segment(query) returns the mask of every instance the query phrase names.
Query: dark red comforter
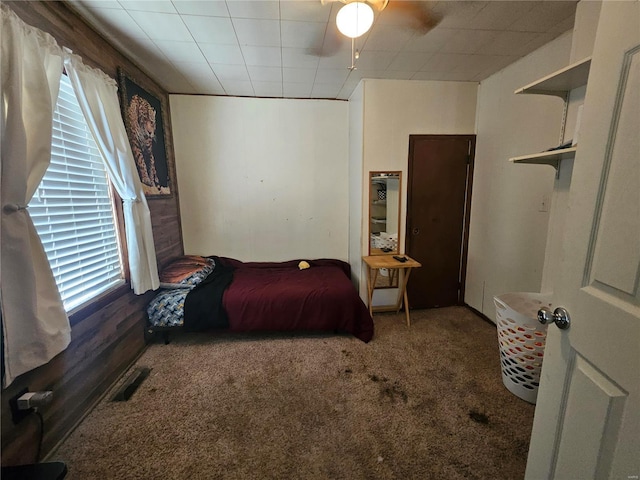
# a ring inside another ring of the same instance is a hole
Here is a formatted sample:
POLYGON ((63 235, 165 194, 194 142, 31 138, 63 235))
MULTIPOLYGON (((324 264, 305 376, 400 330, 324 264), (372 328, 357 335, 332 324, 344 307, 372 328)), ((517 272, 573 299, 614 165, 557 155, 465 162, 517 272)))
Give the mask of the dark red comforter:
POLYGON ((298 268, 299 260, 284 262, 256 262, 248 263, 218 256, 215 260, 223 265, 234 267, 233 280, 223 294, 223 307, 228 317, 230 330, 243 332, 260 330, 287 331, 333 331, 350 333, 367 343, 373 337, 373 321, 366 306, 362 301, 350 279, 350 266, 346 262, 332 259, 309 260, 310 268, 302 270, 298 268))

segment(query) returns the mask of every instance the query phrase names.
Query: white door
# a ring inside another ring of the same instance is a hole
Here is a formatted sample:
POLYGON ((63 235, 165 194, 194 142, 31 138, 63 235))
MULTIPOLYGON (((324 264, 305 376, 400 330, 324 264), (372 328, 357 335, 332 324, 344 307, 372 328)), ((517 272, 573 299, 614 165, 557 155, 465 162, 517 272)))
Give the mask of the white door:
POLYGON ((584 105, 579 145, 573 168, 562 258, 555 284, 554 305, 565 307, 572 318, 569 329, 561 330, 551 323, 549 328, 526 473, 526 479, 638 479, 640 474, 640 119, 640 3, 636 1, 603 1, 584 105))

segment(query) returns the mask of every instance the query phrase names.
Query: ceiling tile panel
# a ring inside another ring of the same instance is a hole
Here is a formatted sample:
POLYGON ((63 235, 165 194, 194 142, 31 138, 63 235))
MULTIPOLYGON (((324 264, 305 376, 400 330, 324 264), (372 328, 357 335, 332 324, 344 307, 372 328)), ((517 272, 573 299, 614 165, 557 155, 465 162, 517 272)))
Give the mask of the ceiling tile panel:
POLYGON ((319 57, 315 55, 310 54, 307 49, 297 48, 281 48, 282 58, 282 63, 283 67, 298 68, 317 68, 319 61, 319 57))
POLYGON ((415 71, 420 69, 432 55, 431 53, 411 52, 401 52, 396 55, 387 69, 393 71, 415 71))
POLYGON ((348 79, 348 83, 356 79, 386 79, 409 80, 415 73, 415 71, 400 71, 390 72, 387 70, 362 70, 358 69, 353 72, 348 79))
POLYGON ((106 8, 123 10, 125 8, 116 0, 82 0, 74 2, 79 7, 94 9, 106 8))
POLYGON ((274 97, 278 98, 283 96, 283 87, 282 82, 252 82, 254 90, 256 96, 261 97, 274 97))
POLYGON ((439 72, 444 73, 448 72, 450 73, 456 70, 459 65, 473 60, 474 55, 456 54, 442 54, 436 53, 430 57, 426 63, 421 67, 420 71, 429 72, 439 72))
POLYGON ((174 6, 179 13, 185 15, 215 16, 224 17, 229 17, 230 15, 225 1, 213 1, 191 0, 180 0, 174 2, 174 6))
POLYGON ((523 56, 524 54, 535 50, 556 38, 561 34, 554 32, 550 32, 548 33, 540 33, 524 46, 526 52, 522 52, 522 55, 517 56, 523 56))
POLYGON ((376 18, 375 20, 377 25, 391 25, 400 26, 408 29, 416 26, 415 21, 419 18, 432 13, 434 7, 439 2, 433 1, 408 1, 393 1, 389 2, 386 8, 382 12, 376 13, 376 18))
POLYGON ((245 19, 243 18, 237 18, 232 20, 238 41, 242 45, 269 46, 281 47, 280 34, 280 26, 279 21, 275 20, 245 19))
POLYGON ((342 88, 342 84, 316 84, 312 87, 311 98, 336 98, 342 88))
POLYGON ((245 63, 248 65, 258 66, 281 67, 282 65, 282 58, 281 49, 277 47, 272 47, 250 46, 245 45, 241 48, 245 63))
POLYGON ((223 87, 227 95, 236 96, 254 96, 254 91, 253 86, 250 81, 239 81, 228 80, 224 81, 221 81, 223 87))
POLYGON ((150 72, 155 76, 162 87, 170 93, 196 93, 195 89, 182 73, 172 67, 165 66, 155 69, 150 72))
POLYGON ((549 29, 549 33, 556 33, 561 34, 573 29, 574 24, 575 20, 575 16, 573 15, 555 25, 549 29))
POLYGON ((377 73, 373 71, 357 69, 350 71, 350 72, 344 84, 346 85, 356 83, 365 78, 375 78, 371 76, 377 73))
POLYGON ((293 1, 289 0, 280 2, 280 16, 281 20, 288 20, 308 22, 316 22, 327 23, 331 10, 331 5, 324 5, 318 0, 313 0, 293 1))
POLYGON ((432 16, 437 23, 437 28, 458 29, 471 29, 478 28, 474 21, 477 14, 487 5, 488 1, 441 1, 431 7, 430 10, 432 16))
POLYGON ((362 50, 394 51, 396 52, 401 50, 404 46, 415 34, 409 29, 395 25, 381 25, 374 30, 372 30, 366 41, 362 50))
POLYGON ((223 95, 225 91, 221 84, 212 73, 209 75, 203 75, 199 77, 194 76, 189 79, 191 84, 197 92, 212 94, 223 95))
POLYGON ((498 33, 490 42, 478 49, 476 53, 488 55, 503 55, 507 56, 514 55, 524 55, 526 52, 525 46, 534 40, 540 34, 531 32, 522 32, 504 31, 498 33))
POLYGON ((318 64, 318 68, 346 68, 351 65, 352 55, 351 50, 341 49, 337 51, 333 55, 321 57, 318 64))
POLYGON ((338 84, 342 85, 346 80, 349 75, 350 70, 344 68, 342 69, 318 69, 316 75, 315 79, 315 83, 323 83, 338 84))
POLYGON ((116 9, 98 8, 91 12, 91 22, 105 25, 108 29, 107 38, 113 38, 148 39, 147 35, 127 12, 123 9, 116 9))
POLYGON ((302 47, 310 49, 320 49, 322 46, 326 28, 326 24, 315 22, 281 21, 281 35, 282 47, 298 48, 302 47))
POLYGON ((215 64, 211 65, 216 76, 226 89, 227 82, 249 82, 249 77, 246 66, 242 65, 228 65, 215 64))
POLYGON ((121 1, 121 5, 128 11, 137 11, 161 13, 177 13, 177 12, 172 2, 168 0, 127 0, 121 1))
POLYGON ((518 31, 547 32, 551 26, 554 26, 573 16, 575 9, 575 2, 563 1, 557 0, 553 1, 535 2, 534 7, 524 16, 514 23, 509 25, 509 29, 518 31))
POLYGON ((407 80, 411 79, 415 72, 416 71, 395 71, 393 72, 385 71, 385 76, 384 78, 388 79, 407 80))
POLYGON ((373 70, 358 69, 351 72, 346 83, 350 83, 355 81, 359 81, 365 79, 380 79, 385 77, 385 71, 381 70, 377 71, 373 70))
POLYGON ((217 95, 224 96, 228 94, 221 85, 211 84, 199 84, 198 89, 198 94, 209 95, 217 95))
POLYGON ((244 65, 244 58, 241 50, 238 45, 221 45, 217 44, 201 43, 200 46, 202 52, 208 63, 217 64, 244 65))
POLYGON ((455 30, 455 32, 442 47, 439 51, 441 53, 449 53, 470 54, 474 53, 484 46, 492 41, 498 36, 500 32, 488 30, 455 30))
POLYGON ((235 18, 256 19, 280 19, 279 2, 271 0, 248 1, 238 0, 230 0, 226 2, 231 16, 235 18))
POLYGON ((169 60, 173 62, 195 62, 206 63, 206 60, 197 44, 193 42, 170 41, 156 40, 155 43, 158 47, 169 60))
POLYGON ((186 62, 175 62, 174 65, 175 69, 179 71, 182 75, 188 78, 194 86, 197 84, 215 84, 220 86, 219 82, 213 71, 211 66, 207 64, 186 62))
MULTIPOLYGON (((321 58, 324 58, 333 56, 341 50, 348 50, 350 53, 352 46, 352 41, 338 32, 335 28, 329 25, 326 30, 323 36, 323 41, 321 50, 319 51, 312 49, 307 49, 312 53, 317 55, 321 58)), ((364 44, 364 40, 361 36, 353 42, 356 49, 361 49, 364 44)))
POLYGON ((147 36, 153 40, 182 41, 192 41, 193 37, 178 14, 158 13, 154 12, 134 11, 129 11, 129 13, 134 20, 147 35, 147 36))
POLYGON ((311 94, 312 88, 312 83, 293 83, 283 82, 283 96, 287 98, 309 98, 311 94))
POLYGON ((237 44, 236 34, 230 18, 212 17, 182 16, 183 20, 193 37, 198 42, 224 44, 232 45, 237 44))
POLYGON ((252 82, 282 82, 282 69, 278 67, 249 66, 248 66, 247 67, 250 78, 252 82))
POLYGON ((136 43, 122 44, 122 48, 128 48, 127 56, 137 63, 139 65, 146 67, 146 69, 150 71, 159 66, 163 66, 170 63, 166 57, 153 41, 149 39, 136 39, 136 43))
POLYGON ((413 52, 421 52, 434 53, 439 51, 459 30, 439 28, 431 31, 424 35, 416 34, 406 43, 403 49, 404 51, 413 52))
POLYGON ((356 67, 359 69, 384 70, 390 65, 396 54, 394 52, 380 51, 367 51, 362 53, 356 63, 356 67))
POLYGON ((353 80, 348 80, 343 86, 339 93, 337 99, 348 100, 352 93, 355 88, 356 88, 360 81, 358 78, 353 80))
POLYGON ((468 78, 472 78, 491 67, 501 58, 499 57, 488 55, 471 55, 463 62, 459 62, 456 68, 451 72, 458 75, 461 74, 465 74, 468 78))
POLYGON ((466 75, 458 73, 452 72, 417 72, 412 78, 411 80, 428 81, 455 81, 477 83, 477 82, 469 80, 466 75))
POLYGON ((314 82, 316 75, 317 69, 295 68, 282 68, 283 79, 284 83, 307 83, 310 85, 314 82))
POLYGON ((526 16, 534 7, 539 2, 535 1, 489 1, 484 8, 481 9, 473 19, 473 28, 490 30, 501 29, 516 23, 526 16))
POLYGON ((521 57, 509 56, 497 56, 491 64, 482 72, 474 78, 470 80, 478 81, 482 80, 495 73, 499 71, 503 68, 509 65, 518 60, 521 57))

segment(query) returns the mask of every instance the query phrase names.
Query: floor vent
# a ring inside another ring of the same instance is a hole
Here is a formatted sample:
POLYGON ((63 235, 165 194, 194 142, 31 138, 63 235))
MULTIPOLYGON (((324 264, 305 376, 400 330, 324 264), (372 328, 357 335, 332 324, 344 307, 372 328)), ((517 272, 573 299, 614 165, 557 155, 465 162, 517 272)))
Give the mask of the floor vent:
POLYGON ((151 369, 146 367, 140 367, 131 372, 126 379, 123 384, 118 390, 112 399, 112 401, 128 401, 137 389, 150 373, 151 369))

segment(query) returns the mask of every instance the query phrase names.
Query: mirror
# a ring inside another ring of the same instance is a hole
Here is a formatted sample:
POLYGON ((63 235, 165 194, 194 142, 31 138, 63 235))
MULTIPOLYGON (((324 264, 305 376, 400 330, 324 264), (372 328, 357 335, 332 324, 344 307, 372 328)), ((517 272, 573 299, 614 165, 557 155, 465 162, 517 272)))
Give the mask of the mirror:
POLYGON ((369 246, 369 255, 399 254, 400 204, 401 171, 386 172, 372 171, 369 176, 369 233, 370 237, 369 246))

